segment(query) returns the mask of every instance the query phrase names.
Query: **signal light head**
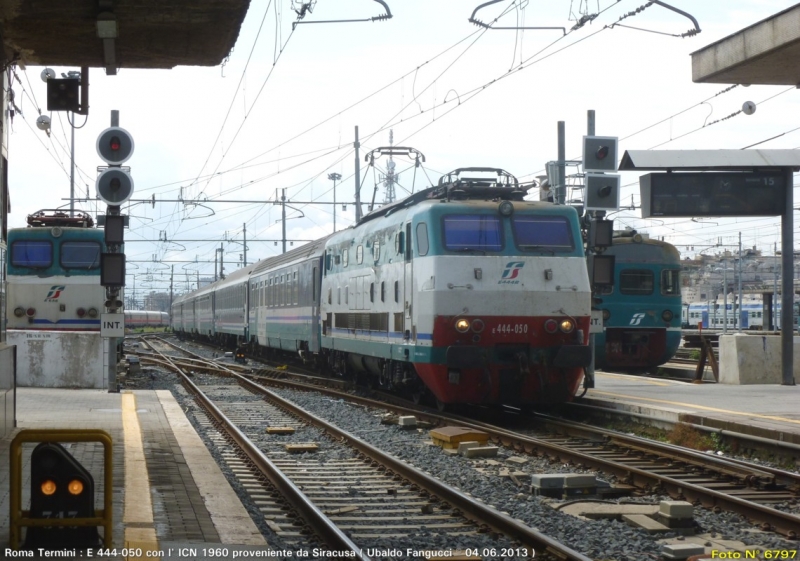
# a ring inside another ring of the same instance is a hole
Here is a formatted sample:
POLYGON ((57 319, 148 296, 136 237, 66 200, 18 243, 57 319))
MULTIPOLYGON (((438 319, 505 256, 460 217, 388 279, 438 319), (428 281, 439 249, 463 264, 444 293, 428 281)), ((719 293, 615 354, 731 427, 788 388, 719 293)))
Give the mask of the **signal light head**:
POLYGON ((47 479, 41 483, 40 488, 43 495, 49 496, 53 495, 56 491, 57 486, 53 480, 47 479))
POLYGON ((119 150, 121 147, 121 142, 118 136, 112 136, 109 142, 109 146, 111 150, 115 152, 119 150))
POLYGON ((596 151, 595 156, 598 160, 602 160, 606 158, 609 152, 609 146, 605 145, 601 145, 596 151))
POLYGON ((72 479, 68 484, 67 488, 70 494, 75 495, 79 495, 83 492, 84 488, 84 484, 81 480, 77 479, 72 479))

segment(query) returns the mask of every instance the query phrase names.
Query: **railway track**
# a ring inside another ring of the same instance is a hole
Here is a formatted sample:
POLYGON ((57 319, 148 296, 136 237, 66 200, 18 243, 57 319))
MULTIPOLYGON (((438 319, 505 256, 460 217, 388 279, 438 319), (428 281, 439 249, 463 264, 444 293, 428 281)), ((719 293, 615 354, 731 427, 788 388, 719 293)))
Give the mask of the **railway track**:
POLYGON ((791 539, 797 539, 800 534, 800 516, 772 508, 774 504, 796 501, 800 498, 800 475, 793 473, 702 453, 675 446, 620 434, 587 425, 539 415, 530 419, 531 425, 520 430, 511 430, 460 416, 430 411, 390 395, 381 395, 381 401, 355 396, 338 390, 319 387, 324 378, 314 378, 309 384, 292 380, 285 371, 275 371, 270 376, 259 376, 260 383, 326 392, 336 397, 372 407, 389 409, 400 415, 414 415, 436 425, 458 425, 488 432, 492 441, 522 452, 550 457, 560 462, 598 471, 612 476, 619 482, 647 493, 661 492, 679 500, 686 500, 710 509, 731 511, 743 515, 765 530, 771 530, 791 539))
POLYGON ((320 419, 224 366, 212 363, 202 366, 208 370, 217 369, 225 378, 194 373, 190 380, 189 369, 199 370, 202 359, 170 357, 159 349, 167 342, 150 344, 153 353, 140 353, 141 359, 168 366, 180 375, 183 384, 206 412, 216 431, 214 440, 233 470, 241 477, 272 531, 284 542, 297 547, 316 539, 321 546, 349 554, 360 559, 368 559, 370 551, 384 550, 387 542, 413 545, 415 534, 430 532, 440 536, 439 542, 465 545, 444 555, 452 558, 533 557, 533 550, 537 558, 588 561, 586 557, 448 485, 320 419), (307 450, 315 448, 325 453, 294 456, 291 448, 307 450), (284 438, 266 434, 271 430, 294 433, 289 444, 284 438))

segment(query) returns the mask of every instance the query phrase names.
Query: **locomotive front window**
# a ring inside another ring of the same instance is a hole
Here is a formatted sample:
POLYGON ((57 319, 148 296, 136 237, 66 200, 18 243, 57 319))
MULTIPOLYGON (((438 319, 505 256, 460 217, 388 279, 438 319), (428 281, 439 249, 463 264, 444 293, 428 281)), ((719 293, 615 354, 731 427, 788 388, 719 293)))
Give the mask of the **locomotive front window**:
POLYGON ((661 290, 662 294, 676 296, 680 295, 680 289, 679 276, 680 270, 676 269, 664 269, 661 274, 661 290))
POLYGON ((100 265, 101 245, 96 242, 63 242, 61 245, 61 257, 60 255, 61 266, 65 268, 82 269, 97 269, 100 265))
POLYGON ((468 251, 472 250, 483 251, 499 251, 503 249, 503 239, 500 219, 496 216, 482 215, 450 215, 444 217, 444 248, 451 251, 468 251))
POLYGON ((646 270, 624 270, 620 272, 620 278, 619 282, 621 294, 630 295, 648 295, 653 293, 654 281, 654 276, 652 271, 646 270))
POLYGON ((574 250, 574 244, 570 225, 566 217, 560 216, 533 216, 517 215, 512 218, 513 231, 517 248, 523 252, 530 251, 570 252, 574 250))
POLYGON ((12 243, 11 252, 11 262, 13 266, 37 268, 46 268, 52 265, 53 249, 52 243, 48 241, 19 240, 12 243))

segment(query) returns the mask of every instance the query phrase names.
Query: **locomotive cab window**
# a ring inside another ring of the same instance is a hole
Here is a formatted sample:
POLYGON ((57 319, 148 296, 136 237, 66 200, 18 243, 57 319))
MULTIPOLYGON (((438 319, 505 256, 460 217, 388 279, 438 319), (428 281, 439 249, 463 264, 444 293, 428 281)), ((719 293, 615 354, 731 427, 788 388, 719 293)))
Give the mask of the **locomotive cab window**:
POLYGON ((548 216, 516 215, 512 219, 512 228, 517 248, 521 251, 526 252, 530 251, 569 252, 574 251, 574 244, 570 224, 565 216, 548 216))
POLYGON ((619 285, 620 293, 627 295, 649 295, 653 293, 654 281, 654 276, 652 271, 648 270, 636 270, 628 269, 620 272, 619 285))
POLYGON ((101 246, 99 242, 66 241, 61 244, 60 259, 61 266, 65 268, 80 269, 97 269, 100 265, 101 246))
POLYGON ((419 256, 424 256, 428 254, 429 248, 428 234, 427 227, 427 223, 422 222, 417 225, 416 229, 417 247, 419 256))
POLYGON ((445 250, 454 251, 501 251, 504 246, 501 223, 499 217, 487 215, 449 215, 443 217, 444 241, 445 250))
POLYGON ((666 269, 661 271, 661 293, 665 295, 680 296, 680 289, 679 276, 680 270, 676 269, 666 269))
POLYGON ((36 268, 46 268, 52 265, 53 255, 53 247, 51 242, 47 241, 23 240, 19 240, 12 243, 11 250, 11 262, 13 266, 36 268))

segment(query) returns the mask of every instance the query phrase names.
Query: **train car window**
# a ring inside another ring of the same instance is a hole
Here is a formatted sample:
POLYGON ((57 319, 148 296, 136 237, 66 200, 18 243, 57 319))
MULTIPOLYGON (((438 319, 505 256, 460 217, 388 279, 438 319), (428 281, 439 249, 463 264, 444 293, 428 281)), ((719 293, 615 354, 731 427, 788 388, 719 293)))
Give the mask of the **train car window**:
POLYGON ((70 241, 66 241, 61 244, 60 258, 61 266, 65 268, 86 269, 97 269, 100 265, 101 246, 99 242, 70 241))
POLYGON ((385 302, 386 290, 385 286, 385 282, 382 281, 381 284, 381 302, 385 302))
MULTIPOLYGON (((504 246, 501 224, 499 217, 486 215, 448 215, 443 218, 444 226, 444 241, 445 249, 452 251, 501 251, 504 246)), ((417 227, 418 248, 421 244, 419 226, 417 227)))
POLYGON ((344 248, 342 252, 342 263, 343 267, 347 267, 348 266, 349 256, 349 252, 348 248, 344 248))
POLYGON ((574 250, 574 242, 569 221, 563 216, 548 216, 516 215, 512 218, 512 229, 516 245, 519 250, 524 252, 531 251, 570 252, 574 250))
POLYGON ((370 283, 369 296, 371 304, 372 303, 374 303, 374 298, 375 292, 374 288, 374 283, 370 283))
POLYGON ((679 279, 680 269, 666 269, 661 271, 661 293, 664 295, 680 296, 680 284, 679 279))
POLYGON ((36 268, 46 268, 52 265, 53 251, 52 243, 48 241, 19 240, 12 242, 11 253, 11 262, 13 266, 36 268))
POLYGON ((381 245, 379 240, 374 241, 373 249, 373 253, 374 259, 377 263, 380 257, 380 251, 381 245))
POLYGON ((299 298, 299 284, 297 280, 297 271, 294 271, 293 274, 293 302, 294 304, 298 304, 299 298))
POLYGON ((401 231, 396 233, 395 238, 395 249, 397 254, 402 254, 404 251, 404 232, 401 231))
POLYGON ((629 269, 620 272, 619 288, 621 294, 630 295, 648 295, 653 293, 654 281, 654 275, 652 271, 648 270, 635 270, 629 269))
POLYGON ((362 244, 357 246, 356 255, 356 260, 357 264, 361 264, 363 261, 363 248, 362 244))
POLYGON ((422 222, 417 225, 416 230, 416 234, 418 254, 421 256, 427 255, 429 250, 429 242, 428 238, 427 223, 422 222))
POLYGON ((397 304, 399 301, 399 281, 395 281, 394 284, 394 300, 397 304))

